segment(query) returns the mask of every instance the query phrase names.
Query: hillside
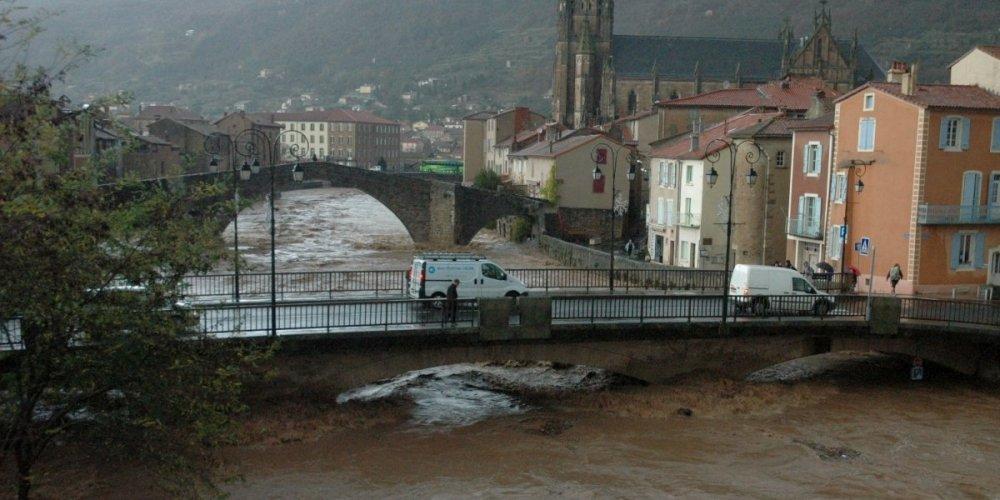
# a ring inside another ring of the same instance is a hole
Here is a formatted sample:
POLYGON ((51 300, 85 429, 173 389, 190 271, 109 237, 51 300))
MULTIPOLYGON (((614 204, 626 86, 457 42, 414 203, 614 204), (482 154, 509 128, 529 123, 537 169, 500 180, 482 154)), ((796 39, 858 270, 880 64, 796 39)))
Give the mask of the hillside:
MULTIPOLYGON (((441 115, 455 96, 467 94, 471 102, 496 105, 520 102, 541 107, 550 84, 555 12, 555 0, 22 0, 21 4, 58 10, 63 14, 46 23, 47 32, 35 43, 32 61, 47 61, 57 41, 74 40, 103 48, 102 55, 72 76, 65 91, 75 99, 127 89, 143 101, 176 102, 209 114, 218 113, 237 102, 246 100, 251 109, 272 109, 286 97, 308 92, 320 97, 320 104, 332 105, 338 96, 364 82, 381 82, 387 115, 405 115, 397 96, 424 78, 437 77, 445 84, 423 94, 422 114, 441 115)), ((995 41, 1000 14, 995 3, 972 0, 842 0, 833 5, 834 30, 846 38, 857 28, 862 42, 881 65, 893 59, 921 60, 924 80, 946 81, 946 65, 974 44, 995 41)), ((776 37, 784 14, 789 15, 798 35, 811 31, 812 13, 818 2, 797 0, 620 0, 616 5, 616 33, 749 37, 776 37)))

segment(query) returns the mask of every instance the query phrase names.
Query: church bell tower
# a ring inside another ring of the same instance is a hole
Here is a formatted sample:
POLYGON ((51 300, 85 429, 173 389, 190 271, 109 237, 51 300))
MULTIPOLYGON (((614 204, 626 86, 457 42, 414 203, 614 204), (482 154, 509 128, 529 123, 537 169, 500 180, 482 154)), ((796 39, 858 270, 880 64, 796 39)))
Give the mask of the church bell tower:
POLYGON ((552 119, 574 129, 597 124, 614 117, 605 116, 608 109, 613 109, 613 88, 609 88, 607 75, 613 72, 611 65, 611 48, 614 0, 558 0, 557 34, 552 95, 552 119))

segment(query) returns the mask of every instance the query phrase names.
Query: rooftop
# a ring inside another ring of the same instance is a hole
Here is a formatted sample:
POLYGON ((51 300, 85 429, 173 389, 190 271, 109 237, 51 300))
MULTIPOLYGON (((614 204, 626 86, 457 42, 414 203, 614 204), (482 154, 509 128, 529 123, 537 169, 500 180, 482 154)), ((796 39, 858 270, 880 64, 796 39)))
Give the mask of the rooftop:
POLYGON ((206 121, 203 117, 185 108, 168 105, 149 105, 141 108, 136 118, 147 120, 156 120, 164 118, 170 118, 179 121, 206 121))
POLYGON ((269 114, 275 122, 286 122, 290 121, 309 122, 341 122, 364 123, 394 125, 398 125, 398 122, 380 117, 368 112, 343 109, 334 109, 330 110, 318 111, 270 113, 269 114))
POLYGON ((973 85, 925 84, 917 84, 913 95, 906 95, 902 93, 900 84, 884 82, 870 82, 841 97, 838 102, 865 89, 872 88, 879 90, 921 107, 937 108, 1000 110, 1000 97, 980 87, 973 85))
POLYGON ((748 111, 708 127, 699 134, 699 148, 692 150, 691 145, 691 134, 686 134, 675 137, 656 145, 650 153, 650 157, 677 159, 702 159, 710 154, 720 150, 724 147, 721 141, 714 141, 729 136, 734 133, 765 122, 769 122, 774 118, 782 116, 779 112, 771 112, 765 113, 748 111))
POLYGON ((743 108, 762 107, 775 109, 782 108, 797 110, 806 110, 811 106, 813 96, 817 90, 822 90, 826 96, 835 97, 839 94, 834 90, 827 87, 821 79, 809 77, 803 78, 792 77, 766 83, 753 88, 736 88, 715 90, 688 97, 670 100, 661 100, 657 104, 662 107, 732 107, 743 108))
POLYGON ((528 157, 526 156, 543 157, 556 157, 569 152, 590 142, 598 139, 602 139, 612 143, 617 144, 617 142, 605 135, 593 131, 587 130, 587 131, 571 132, 569 136, 551 143, 547 141, 541 141, 511 154, 511 156, 528 157))

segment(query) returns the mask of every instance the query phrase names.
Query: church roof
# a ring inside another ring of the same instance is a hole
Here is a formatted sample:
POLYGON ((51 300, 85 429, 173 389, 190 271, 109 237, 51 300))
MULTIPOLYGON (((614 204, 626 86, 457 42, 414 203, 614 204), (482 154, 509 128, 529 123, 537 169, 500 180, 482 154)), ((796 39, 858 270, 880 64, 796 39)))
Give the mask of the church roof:
MULTIPOLYGON (((782 77, 783 42, 778 39, 753 39, 628 35, 614 35, 612 44, 616 76, 648 79, 655 64, 659 77, 666 79, 692 80, 697 65, 704 80, 735 80, 737 65, 739 65, 741 79, 749 81, 762 81, 775 80, 782 77)), ((864 48, 860 47, 857 74, 865 79, 870 72, 875 80, 883 79, 884 73, 864 48)), ((850 40, 836 40, 839 47, 850 47, 850 40)), ((799 50, 798 45, 791 50, 799 50)))

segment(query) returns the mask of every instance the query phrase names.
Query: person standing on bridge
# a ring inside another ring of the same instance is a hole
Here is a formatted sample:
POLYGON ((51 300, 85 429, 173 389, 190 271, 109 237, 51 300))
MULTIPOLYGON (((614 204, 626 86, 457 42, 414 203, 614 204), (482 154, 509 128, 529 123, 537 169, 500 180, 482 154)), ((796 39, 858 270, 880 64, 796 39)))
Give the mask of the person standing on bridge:
POLYGON ((450 320, 453 326, 456 322, 457 318, 458 294, 457 289, 460 283, 460 279, 455 279, 446 291, 445 312, 445 321, 450 320))
POLYGON ((892 290, 892 294, 895 295, 898 282, 903 278, 903 274, 900 265, 897 263, 892 266, 887 274, 887 278, 890 282, 892 290))

